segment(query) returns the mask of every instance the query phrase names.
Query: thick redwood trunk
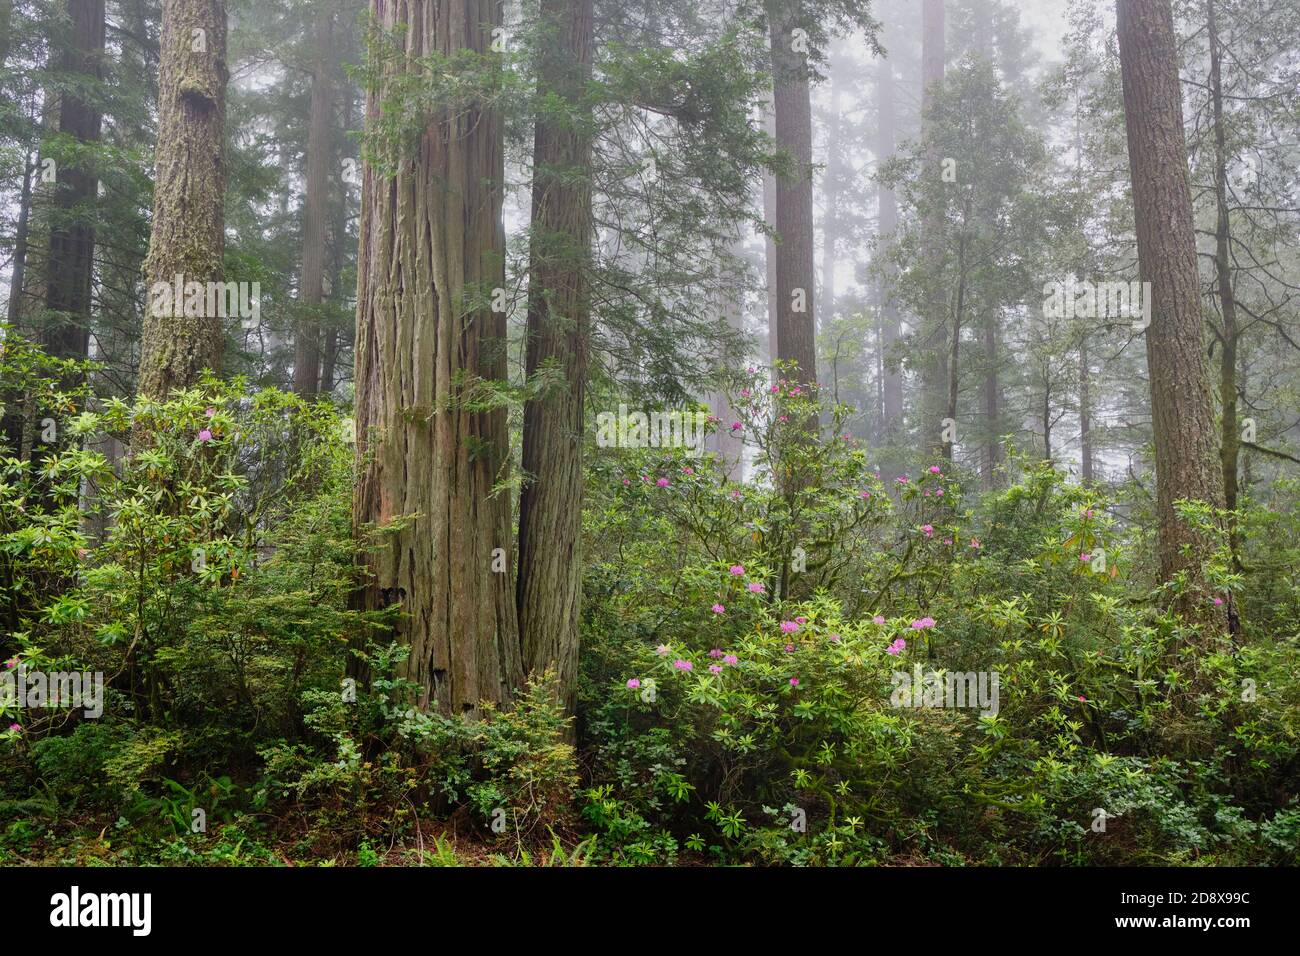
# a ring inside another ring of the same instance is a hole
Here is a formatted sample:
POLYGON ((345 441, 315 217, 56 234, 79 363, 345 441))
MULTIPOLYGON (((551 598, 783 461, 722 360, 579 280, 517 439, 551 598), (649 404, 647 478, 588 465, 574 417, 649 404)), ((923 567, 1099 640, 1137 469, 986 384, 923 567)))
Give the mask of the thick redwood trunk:
POLYGON ((1194 582, 1210 545, 1176 516, 1174 503, 1187 498, 1222 507, 1222 475, 1217 461, 1216 434, 1203 341, 1195 240, 1183 123, 1176 43, 1169 0, 1118 0, 1117 17, 1127 135, 1141 280, 1151 284, 1151 322, 1146 332, 1157 484, 1160 574, 1167 580, 1181 570, 1190 569, 1194 582))
MULTIPOLYGON (((385 535, 365 560, 372 577, 356 599, 365 608, 402 603, 397 636, 411 649, 402 674, 421 689, 420 705, 454 713, 473 712, 482 700, 506 700, 522 679, 514 587, 509 497, 491 492, 510 469, 505 409, 483 407, 484 382, 506 380, 505 314, 490 311, 495 289, 504 289, 503 128, 500 112, 479 102, 427 116, 427 128, 391 178, 367 163, 364 174, 358 274, 356 352, 357 481, 352 509, 356 532, 409 515, 403 529, 385 535)), ((467 0, 453 5, 424 0, 370 0, 375 25, 397 37, 404 55, 368 94, 366 120, 371 128, 398 78, 421 69, 430 56, 462 56, 467 49, 488 58, 493 28, 501 24, 501 6, 490 0, 467 0)))
MULTIPOLYGON (((144 265, 148 293, 158 282, 172 287, 178 275, 183 283, 221 282, 223 271, 224 230, 226 53, 227 21, 224 0, 163 0, 154 204, 149 251, 144 265)), ((183 308, 160 309, 154 296, 149 294, 144 317, 138 390, 142 396, 163 400, 174 390, 193 386, 205 368, 217 369, 221 358, 222 326, 218 315, 185 315, 183 308)))
POLYGON ((566 103, 565 115, 539 115, 535 131, 526 366, 530 378, 551 363, 563 371, 564 383, 525 404, 523 431, 523 467, 527 478, 520 497, 518 610, 525 669, 536 674, 554 667, 563 699, 572 704, 577 674, 582 567, 581 548, 584 407, 589 316, 589 275, 593 225, 591 191, 592 146, 582 100, 592 64, 593 0, 542 0, 539 93, 566 103))

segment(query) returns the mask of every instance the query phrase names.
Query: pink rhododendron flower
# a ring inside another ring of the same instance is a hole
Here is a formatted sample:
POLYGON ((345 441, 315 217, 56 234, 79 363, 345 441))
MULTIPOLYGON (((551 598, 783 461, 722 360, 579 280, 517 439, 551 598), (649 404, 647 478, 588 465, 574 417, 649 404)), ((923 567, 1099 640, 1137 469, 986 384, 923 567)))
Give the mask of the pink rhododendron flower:
POLYGON ((884 625, 886 621, 885 617, 881 615, 875 615, 873 618, 873 623, 877 625, 884 625))
POLYGON ((714 674, 720 674, 723 669, 721 665, 714 664, 709 666, 709 671, 714 674))
POLYGON ((932 525, 927 524, 922 526, 922 530, 927 538, 932 538, 934 533, 932 525))
POLYGON ((733 500, 739 498, 741 494, 740 489, 735 489, 730 492, 730 496, 733 500))
POLYGON ((741 565, 734 565, 729 568, 730 574, 734 576, 740 576, 744 574, 746 569, 741 565))
POLYGON ((970 547, 973 549, 979 549, 982 547, 981 543, 978 538, 972 538, 970 542, 970 547))
POLYGON ((1082 553, 1078 556, 1080 561, 1085 563, 1091 561, 1091 555, 1088 553, 1082 553))
POLYGON ((794 619, 798 625, 802 625, 807 623, 807 618, 803 616, 798 616, 794 619))
POLYGON ((934 627, 936 623, 933 618, 928 616, 920 619, 913 620, 910 625, 912 629, 926 629, 934 627))
POLYGON ((660 644, 656 650, 657 654, 664 656, 668 654, 670 649, 667 645, 660 644))
POLYGON ((635 678, 627 680, 626 685, 628 689, 635 689, 641 687, 641 682, 635 678))
POLYGON ((762 593, 766 587, 760 582, 752 582, 747 585, 748 590, 753 593, 762 593))
POLYGON ((871 492, 866 490, 865 490, 860 493, 860 497, 864 499, 869 499, 871 496, 871 492))
POLYGON ((725 613, 725 605, 715 603, 712 607, 713 613, 717 614, 721 614, 725 613))
POLYGON ((723 656, 723 652, 719 648, 715 648, 710 650, 708 656, 711 658, 715 659, 723 656))
POLYGON ((795 646, 792 644, 786 644, 783 650, 787 653, 795 653, 795 646))
POLYGON ((682 469, 682 473, 688 476, 694 475, 694 469, 688 466, 682 469))
POLYGON ((735 432, 741 430, 743 427, 742 423, 738 421, 732 423, 731 427, 731 431, 735 432))
POLYGON ((1216 596, 1213 600, 1214 606, 1220 606, 1224 603, 1222 598, 1216 596))
POLYGON ((829 635, 830 642, 838 642, 841 640, 840 635, 836 634, 837 633, 833 633, 829 635))
POLYGON ((747 389, 742 389, 740 393, 741 397, 746 398, 750 398, 752 393, 750 389, 746 388, 747 389))
POLYGON ((14 723, 9 726, 9 731, 17 733, 22 731, 21 725, 14 723))
POLYGON ((693 664, 689 661, 678 659, 674 661, 673 667, 679 670, 688 671, 693 670, 693 664))
POLYGON ((944 495, 944 491, 941 487, 937 489, 935 489, 934 494, 937 497, 941 497, 944 495))
POLYGON ((896 656, 907 647, 904 639, 898 638, 886 649, 889 654, 896 656))
POLYGON ((211 418, 215 416, 216 412, 215 408, 210 407, 205 410, 205 417, 211 418))
POLYGON ((669 478, 668 480, 666 477, 661 477, 656 481, 656 485, 661 488, 670 486, 669 478))
POLYGON ((734 665, 738 663, 738 657, 732 654, 724 655, 723 663, 727 665, 734 665))
POLYGON ((784 633, 792 633, 799 630, 799 624, 793 621, 783 621, 780 626, 781 631, 784 633))
POLYGON ((791 687, 798 687, 800 683, 799 679, 792 677, 789 682, 791 687))
POLYGON ((213 436, 210 429, 205 428, 199 431, 197 438, 200 443, 205 443, 211 440, 213 436))

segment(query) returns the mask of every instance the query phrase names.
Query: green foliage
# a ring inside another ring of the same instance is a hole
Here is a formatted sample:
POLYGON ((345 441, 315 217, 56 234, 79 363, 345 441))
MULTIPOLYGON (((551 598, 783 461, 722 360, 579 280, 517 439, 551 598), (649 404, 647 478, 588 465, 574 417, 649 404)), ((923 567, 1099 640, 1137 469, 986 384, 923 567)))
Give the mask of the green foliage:
MULTIPOLYGON (((742 488, 724 481, 710 459, 689 460, 661 450, 605 452, 592 465, 589 486, 586 645, 581 693, 593 763, 582 813, 599 834, 598 855, 615 863, 672 863, 683 853, 721 861, 854 865, 900 858, 979 863, 1266 862, 1279 858, 1278 834, 1289 834, 1299 747, 1293 642, 1260 637, 1236 645, 1227 635, 1161 608, 1167 595, 1146 593, 1130 549, 1143 541, 1125 528, 1120 510, 1042 462, 1021 462, 1020 480, 964 510, 961 478, 935 466, 916 479, 899 476, 887 490, 834 427, 814 441, 789 424, 808 420, 806 399, 788 386, 760 395, 748 383, 735 402, 759 473, 742 488), (916 670, 999 675, 998 708, 896 706, 897 674, 916 670), (790 555, 802 545, 803 573, 790 555)), ((1210 568, 1206 577, 1236 591, 1247 583, 1210 568)))

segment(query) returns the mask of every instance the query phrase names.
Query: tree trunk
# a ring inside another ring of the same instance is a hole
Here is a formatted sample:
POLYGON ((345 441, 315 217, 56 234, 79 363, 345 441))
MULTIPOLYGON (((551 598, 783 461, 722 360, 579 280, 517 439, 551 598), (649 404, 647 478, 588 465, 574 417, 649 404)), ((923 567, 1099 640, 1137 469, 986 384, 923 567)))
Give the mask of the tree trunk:
MULTIPOLYGON (((946 417, 955 423, 957 414, 960 378, 960 350, 961 332, 964 320, 965 303, 967 287, 967 259, 969 207, 969 199, 963 214, 961 226, 962 234, 959 241, 958 260, 958 284, 952 318, 947 367, 949 375, 947 396, 945 405, 946 417)), ((953 443, 944 443, 944 455, 950 462, 953 457, 953 443)))
POLYGON ((1081 335, 1079 347, 1079 409, 1081 452, 1081 481, 1085 486, 1094 483, 1094 458, 1091 431, 1091 410, 1090 381, 1091 373, 1088 341, 1086 333, 1081 335))
POLYGON ((324 299, 323 284, 326 249, 326 223, 328 212, 328 177, 334 162, 331 131, 332 94, 330 57, 332 46, 334 10, 332 0, 326 0, 317 12, 306 160, 302 256, 299 293, 302 310, 296 326, 293 383, 294 392, 308 401, 314 400, 319 386, 321 367, 320 334, 320 306, 324 299))
POLYGON ((812 133, 809 73, 805 54, 795 50, 793 30, 798 26, 797 7, 791 0, 767 0, 774 85, 773 107, 776 142, 793 158, 794 168, 790 175, 776 177, 776 230, 779 236, 776 251, 776 291, 778 359, 798 365, 794 378, 805 384, 816 382, 816 359, 814 295, 815 274, 813 216, 812 133))
POLYGON ((545 113, 536 122, 532 201, 526 369, 530 378, 549 363, 563 370, 563 385, 525 403, 522 460, 527 479, 520 497, 518 611, 525 669, 536 674, 554 667, 562 697, 571 709, 576 689, 582 573, 581 547, 584 407, 590 301, 589 280, 593 224, 591 190, 592 145, 584 110, 585 88, 590 75, 593 50, 593 0, 542 0, 540 11, 541 41, 538 94, 560 100, 568 107, 562 116, 545 113))
POLYGON ((995 308, 990 308, 984 322, 983 329, 985 367, 984 372, 984 410, 987 434, 986 445, 982 463, 981 481, 985 490, 993 489, 996 481, 996 469, 1001 459, 1002 451, 1000 418, 999 345, 999 311, 995 308))
MULTIPOLYGON (((943 440, 942 418, 946 409, 949 374, 947 366, 948 335, 945 318, 947 297, 936 289, 931 294, 921 322, 921 347, 928 352, 921 359, 922 416, 921 429, 931 454, 951 456, 951 444, 943 440)), ((922 175, 937 178, 940 174, 940 158, 931 142, 929 128, 937 98, 941 95, 945 68, 945 17, 944 0, 922 0, 922 135, 928 144, 924 155, 922 175)), ((933 261, 939 257, 938 245, 941 241, 942 224, 932 215, 922 225, 923 258, 933 261)))
MULTIPOLYGON (((1221 440, 1221 465, 1225 510, 1232 511, 1237 508, 1240 437, 1238 415, 1237 359, 1240 331, 1237 317, 1234 284, 1229 250, 1232 240, 1227 192, 1227 154, 1223 107, 1220 46, 1214 0, 1206 0, 1207 26, 1211 68, 1210 79, 1214 131, 1215 183, 1216 208, 1215 257, 1216 276, 1223 327, 1220 358, 1221 440)), ((1229 515, 1229 537, 1234 563, 1239 564, 1240 541, 1236 521, 1229 515)))
MULTIPOLYGON (((224 230, 226 53, 227 22, 225 0, 163 0, 154 204, 149 251, 144 264, 148 293, 159 283, 172 287, 179 275, 182 283, 221 282, 223 271, 224 230)), ((205 368, 216 370, 221 359, 222 327, 217 315, 185 315, 183 309, 159 309, 153 295, 149 295, 143 325, 138 392, 143 396, 163 400, 174 390, 194 386, 205 368)))
POLYGON ((1195 240, 1181 102, 1176 43, 1169 0, 1117 0, 1117 19, 1129 161, 1131 175, 1141 281, 1150 282, 1151 322, 1146 331, 1156 465, 1160 572, 1167 581, 1180 570, 1189 570, 1194 583, 1200 583, 1200 565, 1212 545, 1176 516, 1174 503, 1181 499, 1193 499, 1222 507, 1222 473, 1216 466, 1215 434, 1209 380, 1204 355, 1195 240))
MULTIPOLYGON (((777 291, 777 244, 773 234, 776 229, 776 176, 765 169, 763 176, 763 205, 764 223, 770 232, 765 238, 764 248, 765 284, 767 296, 768 349, 769 363, 774 366, 779 357, 777 291)), ((775 124, 771 104, 767 104, 763 114, 765 133, 775 138, 775 124)))
MULTIPOLYGON (((729 428, 736 416, 726 391, 719 391, 712 397, 711 408, 719 420, 710 444, 725 480, 740 483, 744 478, 743 440, 729 428)), ((742 335, 744 330, 743 292, 736 283, 727 283, 724 278, 719 293, 719 309, 730 331, 735 335, 742 335)), ((731 247, 731 255, 739 260, 744 254, 743 242, 737 237, 731 247)))
POLYGON ((842 121, 841 106, 842 84, 835 82, 835 73, 832 69, 830 73, 831 110, 828 133, 826 166, 823 176, 823 194, 825 209, 823 220, 823 246, 821 298, 823 317, 827 323, 835 319, 835 275, 838 228, 839 178, 841 174, 840 142, 842 121))
POLYGON ((19 207, 7 308, 7 321, 13 325, 17 325, 21 316, 21 304, 25 278, 29 223, 32 200, 32 175, 34 170, 33 157, 30 151, 25 154, 23 180, 21 188, 19 207))
MULTIPOLYGON (((88 356, 95 249, 94 208, 97 204, 98 178, 94 169, 63 162, 57 166, 47 262, 46 305, 48 313, 42 339, 46 352, 59 358, 82 359, 88 356)), ((105 35, 105 0, 69 0, 68 12, 72 27, 71 46, 65 51, 63 68, 70 74, 82 74, 90 83, 101 78, 105 35)), ((102 120, 99 110, 68 89, 60 96, 59 131, 82 144, 96 144, 100 141, 102 120)))
MULTIPOLYGON (((879 61, 876 82, 879 116, 879 137, 878 160, 887 160, 894 155, 896 143, 896 117, 894 101, 894 77, 888 62, 883 56, 879 61)), ((884 433, 887 441, 894 441, 903 429, 903 384, 901 368, 890 368, 882 356, 884 433)), ((880 303, 882 319, 882 352, 889 353, 901 337, 901 317, 893 296, 893 279, 896 271, 891 263, 886 262, 881 282, 880 303)), ((878 188, 878 236, 882 239, 893 235, 898 225, 897 198, 892 188, 880 184, 878 188)))
MULTIPOLYGON (((357 483, 352 507, 356 532, 412 515, 403 528, 385 535, 363 559, 371 575, 353 603, 367 610, 402 602, 397 637, 411 649, 401 674, 420 688, 419 706, 451 713, 474 713, 481 701, 503 701, 521 684, 522 668, 515 598, 509 499, 493 487, 508 478, 509 452, 505 409, 480 406, 488 383, 506 380, 506 316, 489 310, 496 289, 504 289, 503 124, 498 110, 478 102, 430 114, 423 134, 391 178, 365 164, 358 267, 356 354, 357 483)), ((387 71, 367 97, 366 124, 378 123, 382 103, 431 56, 464 56, 466 49, 488 58, 493 28, 501 25, 501 5, 491 0, 467 0, 450 6, 426 0, 371 0, 370 11, 377 28, 396 33, 406 60, 387 71)))

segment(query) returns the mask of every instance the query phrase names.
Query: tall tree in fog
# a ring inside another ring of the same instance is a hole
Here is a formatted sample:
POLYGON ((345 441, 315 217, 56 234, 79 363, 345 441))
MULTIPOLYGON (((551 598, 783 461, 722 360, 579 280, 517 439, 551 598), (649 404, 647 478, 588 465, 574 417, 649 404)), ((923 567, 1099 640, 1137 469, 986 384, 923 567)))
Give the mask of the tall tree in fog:
POLYGON ((315 9, 311 86, 306 153, 306 174, 299 297, 302 308, 296 327, 293 381, 294 391, 308 400, 315 399, 321 378, 320 319, 319 308, 324 299, 325 260, 327 251, 328 193, 330 169, 333 165, 331 120, 333 99, 331 53, 333 42, 335 7, 333 0, 320 0, 315 9))
MULTIPOLYGON (((88 353, 95 245, 94 213, 99 185, 93 166, 93 151, 87 149, 78 159, 63 159, 57 166, 46 269, 46 306, 48 313, 42 339, 48 354, 63 358, 86 358, 88 353)), ((86 93, 101 76, 105 37, 105 0, 69 0, 67 8, 71 31, 63 56, 63 67, 71 77, 79 75, 85 79, 79 86, 69 85, 59 96, 58 131, 84 147, 100 141, 102 117, 99 107, 85 99, 86 93)))
POLYGON ((766 0, 774 88, 773 99, 774 128, 777 145, 788 152, 792 167, 776 177, 775 192, 776 263, 777 359, 798 364, 797 380, 806 383, 817 381, 815 338, 812 128, 808 34, 797 0, 766 0))
MULTIPOLYGON (((936 291, 920 310, 922 355, 921 374, 922 388, 920 425, 925 448, 951 458, 952 444, 943 441, 941 423, 948 405, 948 376, 947 335, 945 329, 946 296, 936 291)), ((937 98, 941 95, 945 68, 945 31, 944 0, 922 0, 922 45, 921 68, 922 96, 922 137, 928 142, 938 142, 937 137, 929 134, 937 98)), ((941 224, 932 218, 922 224, 923 235, 922 256, 935 256, 941 224)), ((927 153, 921 174, 938 180, 942 156, 933 150, 927 153)))
POLYGON ((1150 283, 1150 324, 1146 331, 1157 486, 1159 567, 1165 580, 1187 570, 1195 580, 1212 544, 1176 514, 1175 502, 1187 499, 1221 507, 1223 492, 1204 343, 1194 227, 1179 82, 1177 45, 1169 0, 1117 0, 1117 20, 1125 118, 1141 281, 1150 283))

